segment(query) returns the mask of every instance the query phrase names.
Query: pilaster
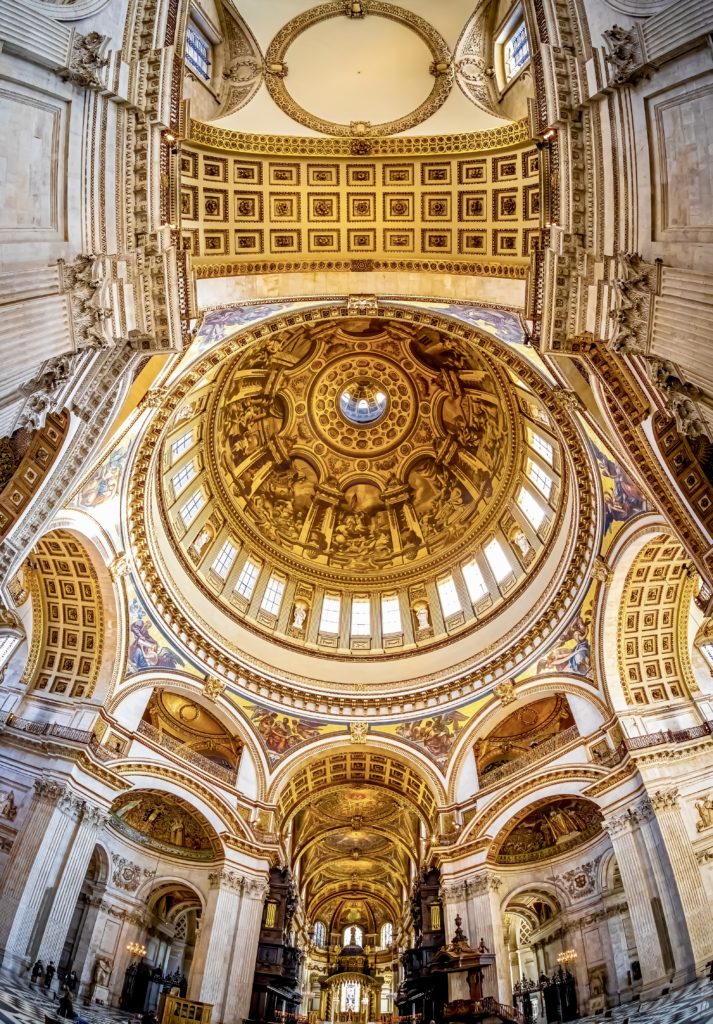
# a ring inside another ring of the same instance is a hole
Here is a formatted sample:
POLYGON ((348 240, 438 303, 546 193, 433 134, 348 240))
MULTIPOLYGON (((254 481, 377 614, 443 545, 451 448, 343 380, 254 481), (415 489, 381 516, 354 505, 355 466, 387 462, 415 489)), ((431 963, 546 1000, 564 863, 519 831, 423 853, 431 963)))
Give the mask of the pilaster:
POLYGON ((617 861, 629 909, 639 960, 644 988, 651 987, 665 983, 669 975, 669 965, 665 963, 657 924, 652 907, 652 896, 647 881, 648 867, 640 849, 639 824, 642 818, 637 811, 630 808, 604 821, 604 828, 609 834, 617 861))
POLYGON ((679 924, 683 927, 685 939, 689 941, 692 954, 692 971, 697 973, 703 969, 713 954, 713 936, 710 907, 698 863, 681 814, 678 790, 657 791, 642 800, 642 813, 647 823, 645 829, 651 844, 663 854, 661 858, 667 875, 666 881, 680 902, 679 924))
POLYGON ((264 903, 268 890, 268 885, 265 879, 245 877, 236 936, 235 949, 230 969, 228 991, 225 1006, 225 1024, 238 1024, 249 1016, 253 980, 257 955, 264 903))

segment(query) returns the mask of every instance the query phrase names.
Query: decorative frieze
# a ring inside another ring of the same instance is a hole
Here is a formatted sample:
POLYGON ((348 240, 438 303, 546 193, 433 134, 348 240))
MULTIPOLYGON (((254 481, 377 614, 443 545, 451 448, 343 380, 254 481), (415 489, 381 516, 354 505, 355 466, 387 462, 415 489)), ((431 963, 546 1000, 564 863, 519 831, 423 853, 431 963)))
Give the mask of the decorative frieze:
POLYGON ((118 888, 132 893, 136 891, 143 880, 152 877, 156 873, 147 868, 142 868, 138 865, 116 853, 112 853, 113 866, 112 883, 118 888))
POLYGON ((573 899, 579 899, 590 895, 596 891, 596 878, 601 856, 594 859, 555 877, 555 880, 561 882, 573 899))

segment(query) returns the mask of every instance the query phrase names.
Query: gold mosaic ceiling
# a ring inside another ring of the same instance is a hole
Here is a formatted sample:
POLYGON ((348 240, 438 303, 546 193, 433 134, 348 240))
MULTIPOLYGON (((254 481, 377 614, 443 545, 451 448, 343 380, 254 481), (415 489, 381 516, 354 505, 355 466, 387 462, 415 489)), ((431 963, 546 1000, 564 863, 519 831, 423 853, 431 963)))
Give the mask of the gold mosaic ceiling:
MULTIPOLYGON (((270 336, 222 364, 187 396, 164 433, 162 498, 165 519, 186 564, 232 614, 286 642, 353 656, 420 648, 476 617, 460 576, 452 585, 461 592, 452 607, 444 606, 440 586, 454 565, 480 558, 482 580, 491 579, 482 547, 494 539, 506 553, 511 590, 534 567, 558 510, 558 487, 553 487, 543 522, 534 530, 516 501, 526 464, 536 456, 528 447, 528 422, 506 369, 486 354, 456 342, 438 330, 367 317, 295 327, 270 336), (367 602, 369 622, 362 631, 346 620, 355 599, 367 602), (398 603, 395 628, 384 623, 378 597, 398 603), (328 598, 338 601, 333 627, 325 630, 322 611, 328 598), (195 495, 202 507, 187 524, 185 509, 195 495), (245 566, 254 566, 255 579, 244 579, 245 566), (268 599, 277 587, 279 600, 268 599)), ((502 597, 500 590, 483 583, 482 610, 502 597)), ((553 482, 559 483, 560 451, 547 470, 553 482)))
POLYGON ((230 334, 177 373, 156 405, 133 458, 129 490, 129 530, 140 587, 171 635, 210 671, 282 706, 328 715, 393 715, 437 701, 443 707, 479 689, 490 677, 522 669, 584 588, 597 534, 591 463, 567 405, 516 348, 450 318, 380 301, 371 315, 358 315, 361 304, 345 303, 291 312, 230 334), (335 666, 335 659, 349 659, 354 670, 345 676, 335 666))
POLYGON ((418 816, 398 796, 384 789, 362 783, 342 785, 312 800, 294 819, 293 867, 299 863, 306 909, 311 920, 323 919, 331 930, 340 931, 349 924, 360 925, 366 934, 376 931, 383 922, 395 920, 400 906, 402 887, 408 887, 410 860, 416 860, 419 842, 418 816))

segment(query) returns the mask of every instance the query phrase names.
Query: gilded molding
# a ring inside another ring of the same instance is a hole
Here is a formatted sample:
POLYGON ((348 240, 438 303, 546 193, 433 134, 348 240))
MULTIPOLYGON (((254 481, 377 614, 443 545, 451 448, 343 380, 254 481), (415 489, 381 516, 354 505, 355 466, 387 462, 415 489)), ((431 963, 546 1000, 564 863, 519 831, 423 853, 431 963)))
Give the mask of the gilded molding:
POLYGON ((428 260, 422 259, 406 260, 356 259, 345 260, 303 259, 296 261, 270 260, 247 262, 230 261, 218 263, 196 263, 193 269, 197 280, 248 274, 264 274, 314 272, 322 270, 352 272, 356 271, 371 272, 387 271, 392 272, 425 272, 451 274, 459 276, 478 276, 502 279, 527 280, 530 265, 499 261, 480 261, 428 260))
POLYGON ((315 131, 334 136, 353 138, 386 136, 403 132, 427 120, 445 103, 453 84, 453 70, 451 66, 451 54, 446 42, 429 22, 404 8, 379 0, 369 0, 364 3, 359 16, 380 16, 405 25, 419 36, 432 54, 431 73, 435 81, 427 99, 416 108, 398 119, 374 125, 364 121, 348 124, 341 124, 318 117, 301 107, 290 94, 285 82, 289 79, 287 57, 289 48, 298 36, 320 22, 345 15, 345 6, 341 0, 332 0, 300 13, 281 28, 266 50, 264 80, 272 99, 290 118, 315 131))
POLYGON ((237 132, 191 119, 188 140, 199 145, 235 153, 311 157, 332 156, 351 157, 355 155, 353 145, 356 140, 368 143, 368 156, 441 155, 446 152, 450 155, 482 152, 519 146, 531 140, 530 123, 528 117, 503 126, 482 131, 444 136, 400 136, 396 138, 380 138, 361 140, 266 135, 237 132))

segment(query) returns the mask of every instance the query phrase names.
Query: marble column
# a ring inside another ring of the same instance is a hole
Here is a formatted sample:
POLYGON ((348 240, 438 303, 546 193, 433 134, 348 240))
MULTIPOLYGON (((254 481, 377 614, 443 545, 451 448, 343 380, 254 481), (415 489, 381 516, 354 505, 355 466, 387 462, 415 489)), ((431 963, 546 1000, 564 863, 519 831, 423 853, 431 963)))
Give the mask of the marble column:
POLYGON ((604 827, 610 837, 621 876, 635 939, 644 987, 664 984, 668 978, 656 921, 652 907, 652 897, 647 860, 640 851, 639 824, 642 818, 638 811, 630 808, 604 821, 604 827))
POLYGON ((97 839, 107 820, 106 812, 96 806, 85 803, 81 812, 71 845, 68 849, 55 885, 55 891, 49 915, 39 942, 37 957, 45 963, 51 960, 58 964, 72 917, 97 839))
MULTIPOLYGON (((645 827, 649 839, 662 854, 663 867, 668 869, 665 881, 668 889, 671 882, 680 902, 680 913, 676 913, 677 923, 690 943, 693 961, 691 966, 694 973, 701 971, 713 955, 713 930, 711 926, 711 910, 694 850, 681 814, 678 791, 674 789, 652 793, 642 803, 642 811, 647 822, 645 827)), ((676 951, 682 942, 676 941, 676 951)))
POLYGON ((29 947, 39 917, 48 911, 47 902, 53 898, 52 890, 55 884, 58 870, 67 855, 85 803, 62 784, 50 779, 40 779, 35 782, 35 793, 25 822, 13 845, 6 867, 2 884, 3 899, 0 903, 0 955, 5 966, 20 968, 31 954, 29 947))
POLYGON ((238 917, 244 881, 241 875, 228 868, 209 874, 209 891, 207 905, 202 916, 189 987, 189 998, 214 1005, 212 1020, 222 1022, 229 977, 229 968, 236 946, 238 917))
POLYGON ((239 1024, 249 1016, 253 982, 263 913, 264 901, 268 891, 267 879, 251 877, 244 880, 243 896, 240 908, 233 958, 230 967, 228 993, 225 1006, 224 1024, 239 1024))
POLYGON ((512 989, 509 968, 509 956, 505 946, 499 892, 502 882, 499 876, 488 870, 483 870, 467 880, 467 896, 472 912, 475 932, 469 939, 472 946, 477 948, 482 938, 487 946, 496 958, 495 966, 497 991, 485 991, 486 995, 492 995, 504 1003, 510 1004, 512 1000, 512 989))

